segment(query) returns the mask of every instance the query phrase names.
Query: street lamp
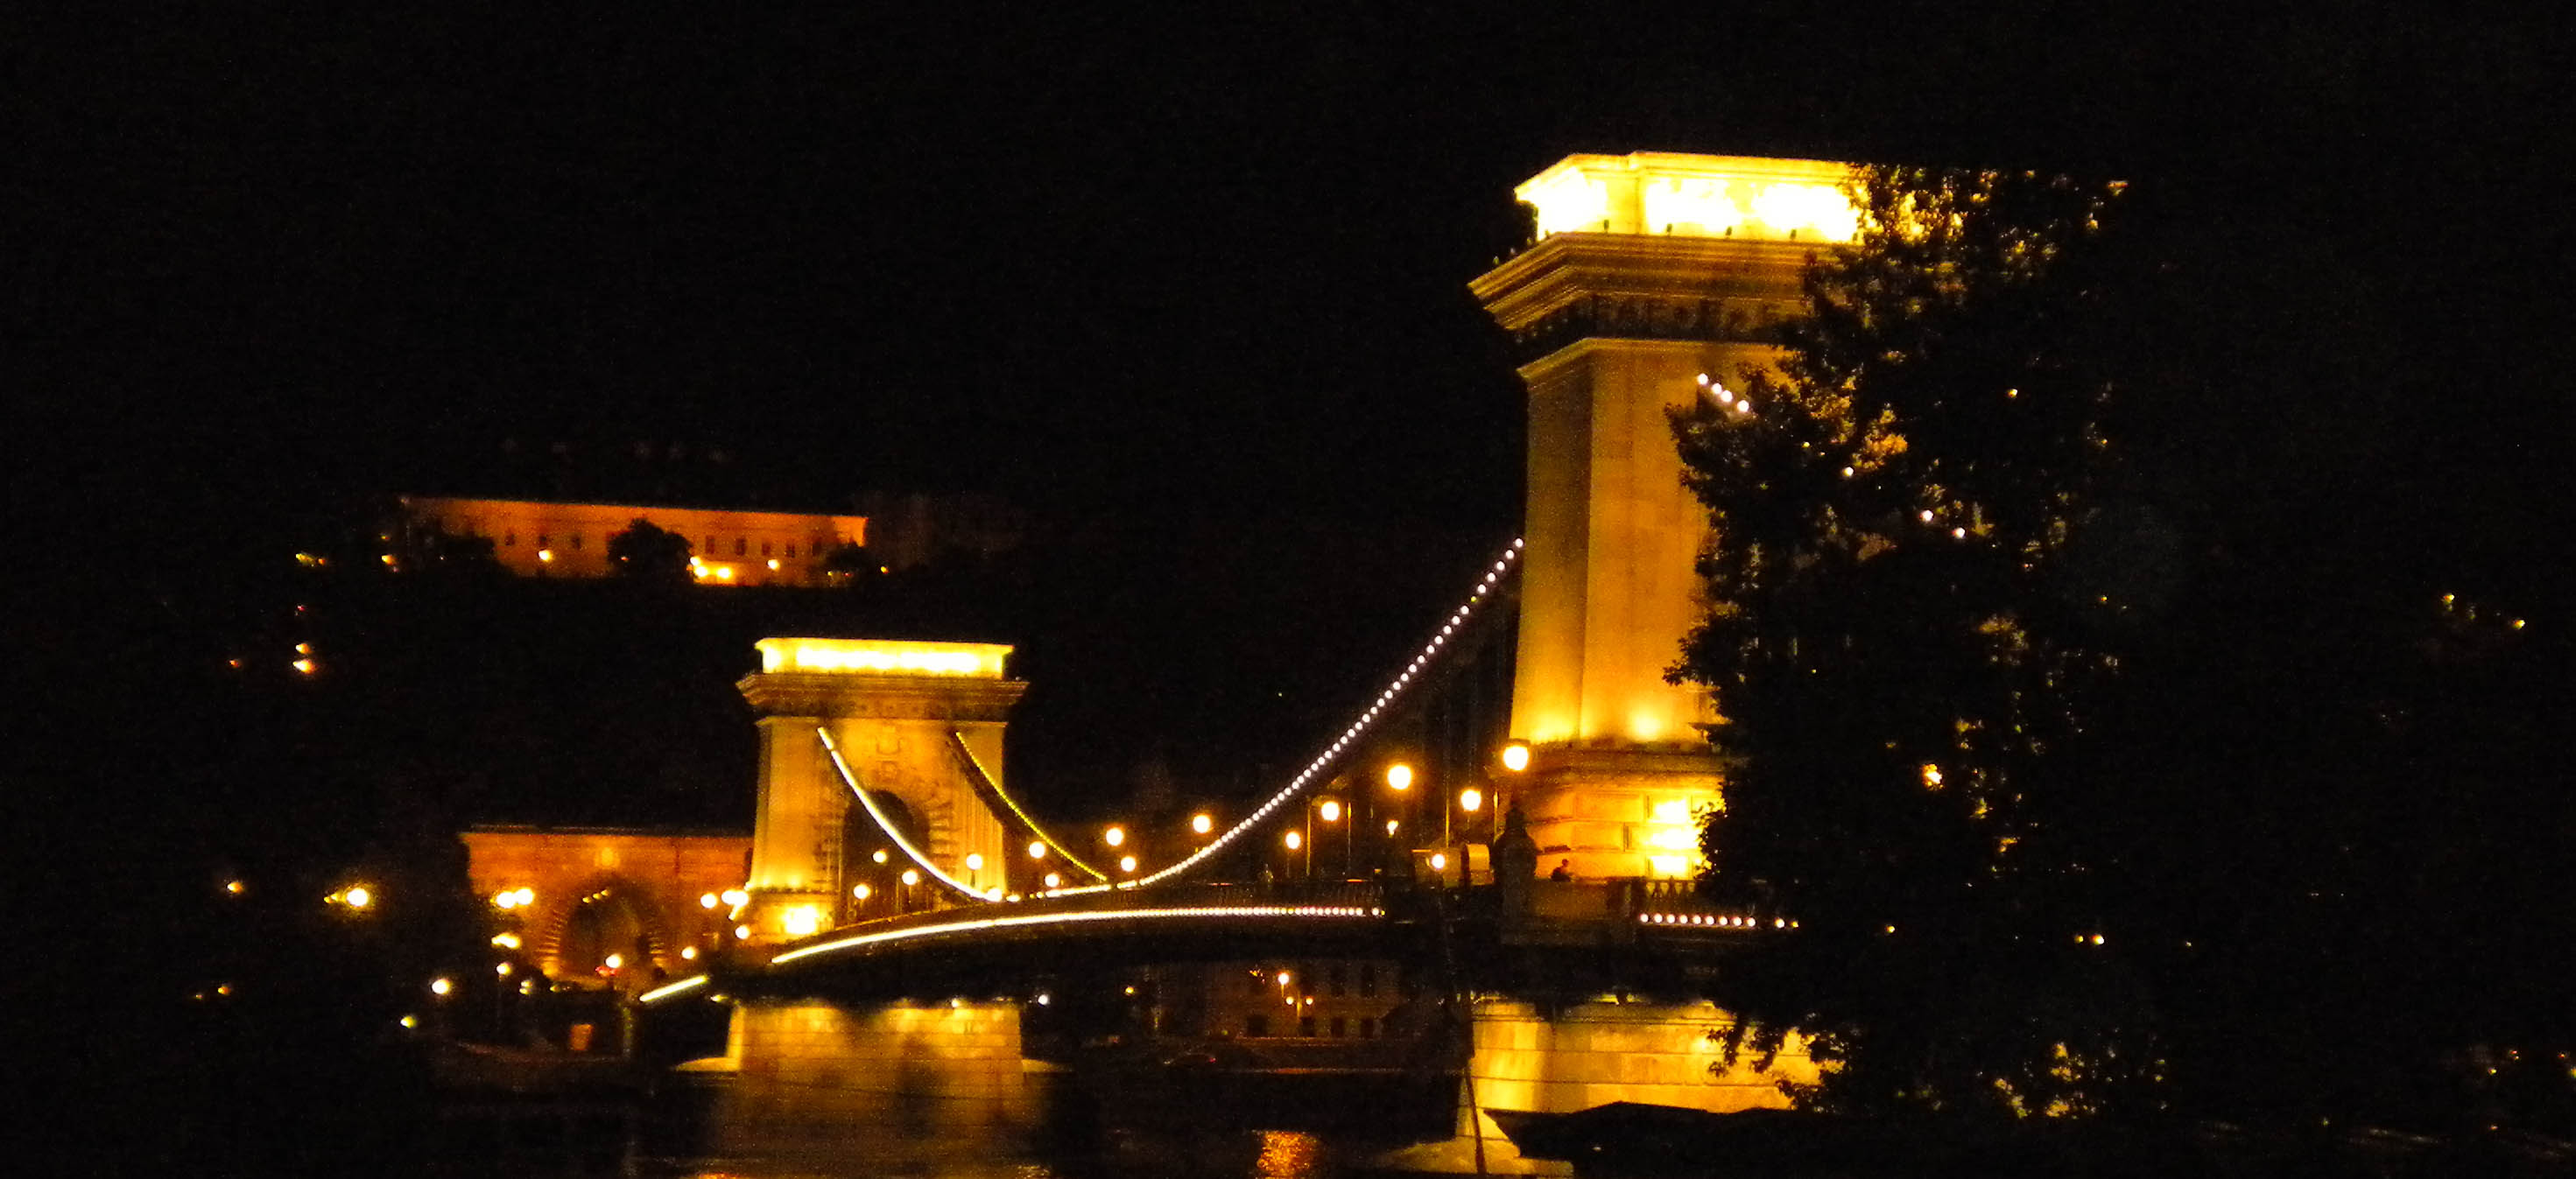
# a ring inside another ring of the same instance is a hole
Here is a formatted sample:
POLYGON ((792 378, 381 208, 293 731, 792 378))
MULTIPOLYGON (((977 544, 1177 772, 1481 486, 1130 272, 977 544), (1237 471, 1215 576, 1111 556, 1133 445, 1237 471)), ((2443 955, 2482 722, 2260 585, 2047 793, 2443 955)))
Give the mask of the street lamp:
POLYGON ((1114 848, 1122 846, 1126 839, 1126 833, 1122 826, 1113 825, 1104 830, 1103 839, 1107 846, 1114 848))
POLYGON ((1204 811, 1193 816, 1191 820, 1191 828, 1194 833, 1203 836, 1210 834, 1213 828, 1213 817, 1204 811))
MULTIPOLYGON (((1310 832, 1312 818, 1319 818, 1327 824, 1339 824, 1344 816, 1344 808, 1339 799, 1325 798, 1315 804, 1310 815, 1310 832)), ((1350 869, 1350 827, 1344 824, 1345 842, 1344 872, 1347 877, 1350 869)), ((1309 861, 1311 869, 1311 851, 1309 861)))

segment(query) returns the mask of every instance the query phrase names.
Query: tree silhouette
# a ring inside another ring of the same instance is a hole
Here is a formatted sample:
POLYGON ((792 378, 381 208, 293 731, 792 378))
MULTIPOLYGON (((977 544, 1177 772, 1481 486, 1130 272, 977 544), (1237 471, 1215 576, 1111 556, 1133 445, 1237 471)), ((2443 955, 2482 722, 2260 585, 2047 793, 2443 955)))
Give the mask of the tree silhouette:
POLYGON ((614 575, 649 583, 680 583, 689 580, 689 563, 693 548, 685 537, 661 528, 640 517, 608 539, 608 551, 614 575))

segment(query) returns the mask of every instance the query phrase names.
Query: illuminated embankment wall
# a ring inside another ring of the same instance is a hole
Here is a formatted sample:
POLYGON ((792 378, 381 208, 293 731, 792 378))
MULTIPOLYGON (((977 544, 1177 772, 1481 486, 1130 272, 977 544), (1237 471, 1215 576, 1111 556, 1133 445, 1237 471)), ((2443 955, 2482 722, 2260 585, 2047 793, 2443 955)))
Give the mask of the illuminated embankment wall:
POLYGON ((737 685, 760 718, 760 768, 748 901, 737 916, 755 945, 802 937, 837 924, 846 899, 863 883, 880 893, 908 867, 903 863, 874 864, 852 855, 844 843, 856 801, 820 742, 816 729, 827 729, 855 779, 872 794, 898 801, 915 829, 905 833, 938 871, 975 886, 1034 892, 1029 876, 1047 866, 1008 855, 1006 824, 981 799, 951 740, 953 736, 997 787, 1003 780, 1003 741, 1007 718, 1027 684, 1004 676, 1008 645, 914 641, 775 638, 759 642, 764 668, 737 685))
POLYGON ((1710 1037, 1731 1027, 1730 1017, 1710 1004, 1581 1003, 1544 1016, 1530 1004, 1489 998, 1478 1001, 1473 1011, 1474 1051, 1470 1065, 1476 1097, 1481 1107, 1536 1112, 1574 1112, 1612 1102, 1625 1101, 1722 1112, 1787 1106, 1778 1081, 1814 1084, 1818 1071, 1795 1035, 1767 1072, 1753 1069, 1749 1052, 1732 1065, 1725 1064, 1720 1042, 1710 1037))
POLYGON ((826 583, 825 560, 836 547, 866 545, 867 519, 851 516, 601 504, 406 496, 400 501, 413 524, 449 533, 490 539, 499 564, 516 575, 532 577, 604 577, 612 573, 608 540, 640 518, 689 541, 694 578, 706 585, 818 585, 826 583))
POLYGON ((1536 212, 1540 240, 1471 283, 1471 289, 1520 347, 1529 398, 1525 548, 1511 735, 1533 745, 1529 784, 1518 796, 1542 850, 1542 872, 1565 859, 1579 877, 1685 876, 1697 871, 1692 812, 1720 804, 1720 775, 1694 725, 1712 720, 1703 693, 1664 680, 1704 603, 1693 565, 1709 538, 1704 511, 1686 491, 1666 411, 1740 382, 1741 371, 1773 365, 1772 327, 1801 311, 1800 272, 1815 249, 1853 239, 1858 218, 1842 188, 1849 166, 1821 161, 1643 153, 1570 156, 1515 190, 1536 212))

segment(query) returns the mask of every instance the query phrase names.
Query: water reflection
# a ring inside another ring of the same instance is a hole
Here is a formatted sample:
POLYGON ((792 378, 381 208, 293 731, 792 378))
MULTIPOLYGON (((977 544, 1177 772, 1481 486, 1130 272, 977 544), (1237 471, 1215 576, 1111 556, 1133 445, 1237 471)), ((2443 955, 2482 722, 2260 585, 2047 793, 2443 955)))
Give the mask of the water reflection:
POLYGON ((807 1150, 786 1157, 641 1160, 634 1173, 681 1179, 1023 1179, 1104 1179, 1109 1176, 1146 1176, 1176 1179, 1326 1179, 1354 1172, 1366 1156, 1336 1149, 1324 1136, 1301 1130, 1214 1132, 1198 1135, 1119 1133, 1099 1151, 1072 1157, 983 1157, 978 1151, 991 1143, 854 1140, 828 1150, 807 1150))

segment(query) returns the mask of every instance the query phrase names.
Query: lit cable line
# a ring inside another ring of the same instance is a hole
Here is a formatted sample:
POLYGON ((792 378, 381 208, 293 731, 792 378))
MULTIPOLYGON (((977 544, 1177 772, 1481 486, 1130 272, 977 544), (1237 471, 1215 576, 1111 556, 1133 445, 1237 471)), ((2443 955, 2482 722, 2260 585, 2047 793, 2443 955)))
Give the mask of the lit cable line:
POLYGON ((966 744, 961 731, 951 729, 950 733, 953 748, 984 781, 994 795, 1048 847, 1074 867, 1102 882, 1109 881, 1107 874, 1090 866, 1047 832, 1003 789, 999 779, 992 776, 966 744))
POLYGON ((643 992, 637 996, 638 1002, 651 1003, 704 985, 709 982, 710 975, 700 974, 643 992))
POLYGON ((826 953, 950 933, 1111 920, 1139 920, 1205 917, 1277 918, 1373 918, 1383 916, 1384 910, 1377 906, 1264 905, 1260 906, 1195 906, 1172 908, 1143 908, 1015 915, 968 919, 904 929, 854 935, 782 952, 770 960, 774 966, 826 953))
MULTIPOLYGON (((1499 584, 1502 578, 1514 569, 1525 541, 1515 538, 1466 599, 1441 625, 1423 648, 1354 721, 1285 786, 1252 813, 1191 855, 1133 882, 1124 882, 1118 887, 1138 887, 1169 879, 1199 866, 1321 780, 1325 772, 1365 735, 1426 669, 1499 584)), ((1043 895, 1062 895, 1101 891, 1111 886, 1103 885, 1061 890, 1043 895)))
POLYGON ((816 732, 831 761, 844 782, 878 825, 913 862, 932 876, 961 893, 978 901, 991 901, 992 897, 943 871, 909 841, 859 784, 844 760, 826 726, 817 726, 816 732))

